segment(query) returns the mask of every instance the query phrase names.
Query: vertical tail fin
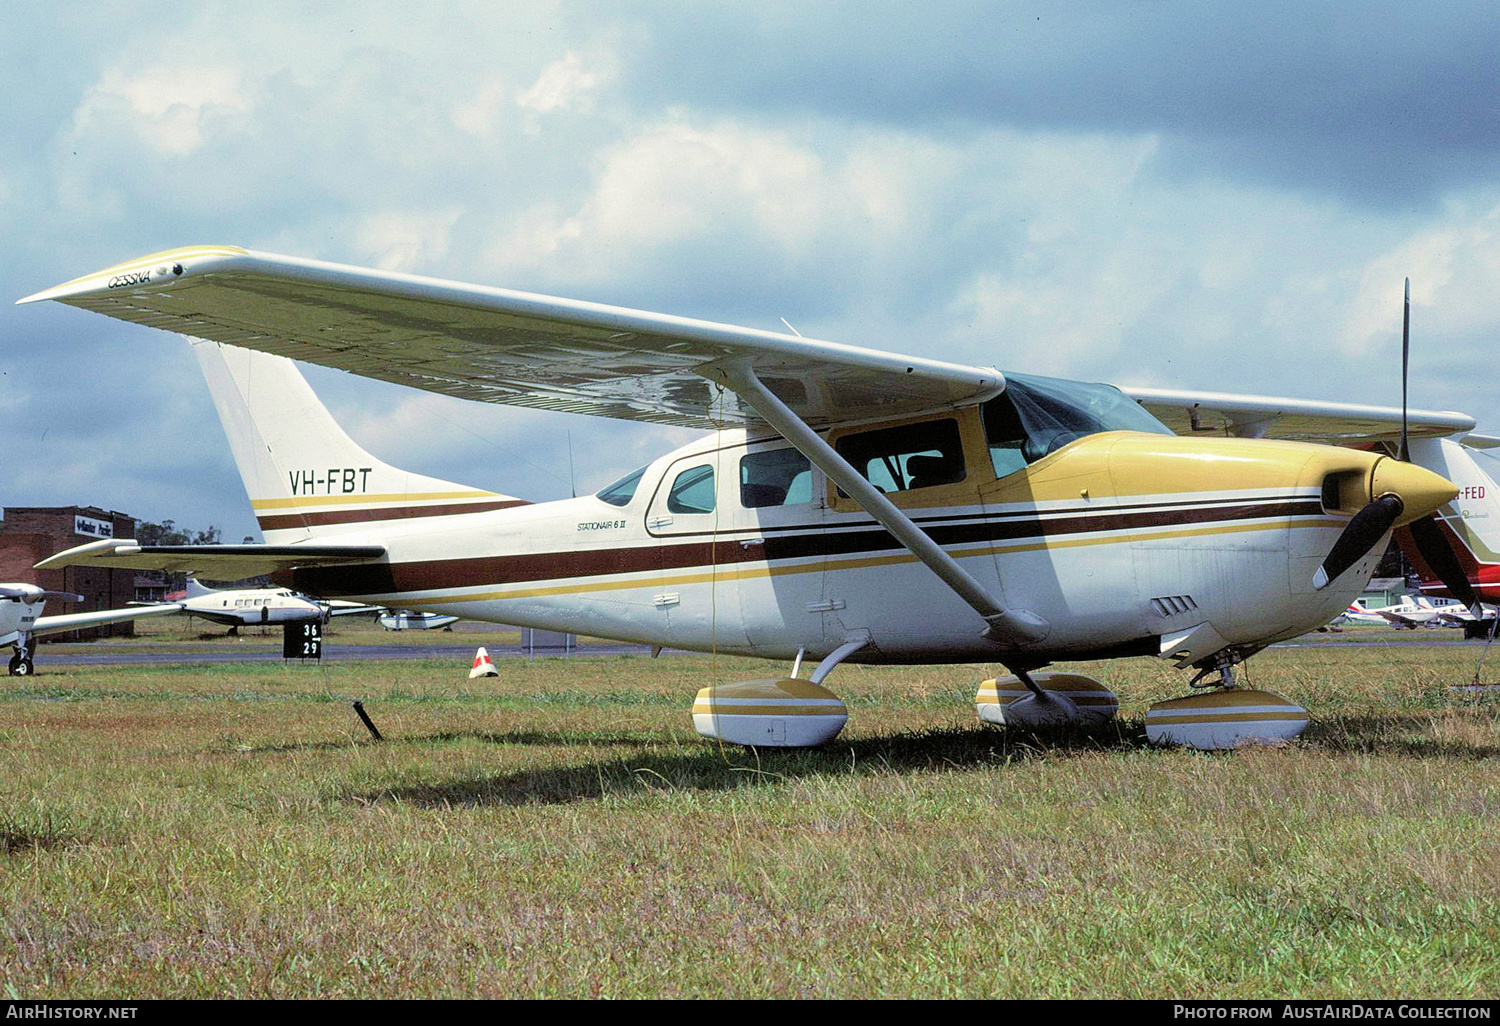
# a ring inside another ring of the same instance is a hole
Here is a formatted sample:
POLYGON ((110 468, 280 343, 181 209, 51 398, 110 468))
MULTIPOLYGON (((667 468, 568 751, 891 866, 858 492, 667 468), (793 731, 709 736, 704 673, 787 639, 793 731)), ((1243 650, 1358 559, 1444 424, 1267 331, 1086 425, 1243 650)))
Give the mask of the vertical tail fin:
POLYGON ((341 429, 289 358, 194 339, 193 344, 255 514, 267 543, 276 544, 358 530, 376 521, 470 513, 523 504, 523 500, 401 470, 374 458, 341 429))
MULTIPOLYGON (((1436 515, 1442 534, 1463 572, 1485 601, 1495 602, 1500 596, 1500 488, 1489 472, 1475 459, 1475 451, 1449 439, 1421 439, 1410 442, 1413 462, 1446 477, 1460 488, 1458 496, 1436 515)), ((1396 534, 1404 552, 1421 576, 1423 591, 1447 591, 1438 576, 1421 556, 1411 538, 1409 529, 1402 529, 1396 534)))

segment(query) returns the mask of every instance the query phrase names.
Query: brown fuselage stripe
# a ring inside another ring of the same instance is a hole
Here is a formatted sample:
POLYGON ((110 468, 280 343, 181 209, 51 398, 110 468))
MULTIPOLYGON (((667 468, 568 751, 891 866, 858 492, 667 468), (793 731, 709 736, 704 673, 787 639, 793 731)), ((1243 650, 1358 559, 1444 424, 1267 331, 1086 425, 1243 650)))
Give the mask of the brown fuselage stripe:
POLYGON ((334 510, 292 514, 258 515, 257 519, 261 530, 272 530, 439 516, 474 513, 510 508, 530 504, 527 500, 509 499, 483 502, 436 505, 334 510))
MULTIPOLYGON (((322 596, 387 594, 613 575, 741 563, 838 556, 901 549, 901 545, 882 528, 853 531, 812 531, 805 534, 750 540, 708 541, 413 562, 298 568, 289 583, 295 588, 322 596)), ((1148 510, 930 526, 924 530, 942 546, 1055 537, 1086 533, 1322 515, 1321 503, 1316 499, 1169 510, 1148 510)))

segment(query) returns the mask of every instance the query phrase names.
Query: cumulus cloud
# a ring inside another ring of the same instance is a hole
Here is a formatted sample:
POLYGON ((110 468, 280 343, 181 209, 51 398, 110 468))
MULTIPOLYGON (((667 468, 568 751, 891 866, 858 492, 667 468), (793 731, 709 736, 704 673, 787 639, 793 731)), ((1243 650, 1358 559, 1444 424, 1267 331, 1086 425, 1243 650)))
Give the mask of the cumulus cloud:
POLYGON ((1403 277, 1412 279, 1412 305, 1420 330, 1428 334, 1465 334, 1478 329, 1495 329, 1497 319, 1492 298, 1500 292, 1500 206, 1477 211, 1468 203, 1456 202, 1434 223, 1428 224, 1386 252, 1378 254, 1361 269, 1340 340, 1344 352, 1356 358, 1370 355, 1389 338, 1391 325, 1400 315, 1403 277))
POLYGON ((431 211, 385 211, 369 214, 360 219, 354 236, 360 258, 383 270, 410 272, 439 265, 447 254, 453 227, 463 211, 463 207, 451 206, 431 211))
POLYGON ((98 83, 87 92, 74 115, 73 136, 87 136, 96 120, 125 121, 152 147, 166 154, 182 155, 202 146, 206 122, 216 116, 251 111, 253 104, 241 69, 223 66, 157 65, 130 73, 118 68, 107 69, 98 83))
POLYGON ((499 75, 486 76, 473 98, 454 107, 452 118, 453 124, 462 131, 484 139, 492 139, 499 130, 507 93, 504 80, 499 75))
POLYGON ((604 77, 600 71, 585 66, 581 55, 570 51, 560 59, 547 65, 532 86, 518 94, 515 102, 520 107, 541 113, 570 110, 585 111, 592 109, 595 91, 604 77))
MULTIPOLYGON (((65 8, 9 13, 0 69, 11 102, 0 113, 0 222, 9 241, 0 263, 18 295, 155 248, 214 241, 775 328, 783 316, 811 336, 953 360, 1105 380, 1380 402, 1400 398, 1388 353, 1399 344, 1400 279, 1413 277, 1416 396, 1487 417, 1496 405, 1493 379, 1473 369, 1497 333, 1500 123, 1493 118, 1492 55, 1500 39, 1495 5, 1368 11, 1262 5, 1252 10, 1062 3, 1034 13, 958 1, 922 11, 866 4, 680 6, 666 0, 640 8, 452 3, 416 18, 395 4, 192 4, 169 20, 107 20, 65 8)), ((0 307, 0 412, 54 427, 0 495, 14 505, 91 501, 153 518, 254 530, 192 357, 170 337, 60 307, 0 307)), ((579 487, 602 484, 688 436, 663 429, 468 404, 319 370, 311 380, 373 452, 411 470, 535 498, 557 497, 570 431, 579 487)))

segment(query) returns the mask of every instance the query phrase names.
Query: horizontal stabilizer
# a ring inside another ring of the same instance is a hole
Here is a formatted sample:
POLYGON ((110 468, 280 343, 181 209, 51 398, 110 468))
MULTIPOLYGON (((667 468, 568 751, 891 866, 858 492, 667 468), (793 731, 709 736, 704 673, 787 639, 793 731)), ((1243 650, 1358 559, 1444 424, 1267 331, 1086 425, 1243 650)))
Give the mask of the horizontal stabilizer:
POLYGON ((281 546, 269 545, 200 545, 166 546, 141 545, 133 540, 103 539, 60 552, 36 564, 36 569, 57 569, 70 566, 141 569, 188 573, 210 580, 231 581, 298 568, 376 561, 385 556, 386 548, 380 545, 347 545, 313 544, 281 546))

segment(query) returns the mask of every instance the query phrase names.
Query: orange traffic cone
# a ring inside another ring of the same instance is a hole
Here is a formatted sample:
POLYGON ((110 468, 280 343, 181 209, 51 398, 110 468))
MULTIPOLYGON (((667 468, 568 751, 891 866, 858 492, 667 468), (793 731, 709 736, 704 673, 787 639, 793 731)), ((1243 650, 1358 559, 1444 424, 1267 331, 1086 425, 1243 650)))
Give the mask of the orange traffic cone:
POLYGON ((485 648, 481 646, 477 651, 469 675, 470 679, 485 676, 498 676, 498 671, 485 648))

